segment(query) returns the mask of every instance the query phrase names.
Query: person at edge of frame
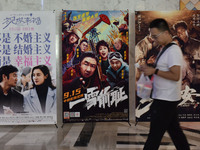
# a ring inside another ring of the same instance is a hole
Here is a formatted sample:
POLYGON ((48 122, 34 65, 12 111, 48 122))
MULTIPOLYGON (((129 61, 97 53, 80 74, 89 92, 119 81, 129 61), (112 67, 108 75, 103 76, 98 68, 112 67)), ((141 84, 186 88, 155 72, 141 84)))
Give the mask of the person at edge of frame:
MULTIPOLYGON (((144 146, 144 150, 157 150, 159 147, 163 136, 166 131, 168 132, 177 150, 190 150, 189 145, 187 140, 179 124, 177 110, 177 106, 180 101, 181 97, 181 69, 183 60, 183 56, 180 47, 177 45, 173 45, 168 47, 165 52, 161 56, 159 60, 158 60, 156 68, 150 67, 146 65, 142 65, 140 69, 144 72, 145 75, 154 75, 153 87, 152 96, 153 102, 150 108, 151 118, 150 129, 147 140, 144 146)), ((150 24, 149 29, 151 37, 155 40, 161 45, 165 46, 172 42, 172 37, 167 21, 161 18, 153 20, 150 24)))
MULTIPOLYGON (((190 77, 192 77, 191 81, 190 79, 190 83, 189 87, 195 89, 197 94, 198 93, 200 92, 200 85, 199 87, 200 81, 200 41, 197 37, 193 38, 192 36, 192 32, 189 28, 189 26, 185 21, 181 20, 180 20, 173 25, 173 28, 179 38, 184 41, 184 50, 183 52, 186 62, 189 63, 192 73, 190 73, 190 77)), ((198 109, 200 108, 199 103, 200 105, 200 99, 197 95, 195 98, 196 101, 194 105, 194 109, 198 109)), ((195 32, 197 35, 198 36, 198 32, 195 32)))
POLYGON ((15 90, 14 88, 17 84, 18 78, 17 74, 18 70, 15 66, 9 65, 5 65, 0 68, 0 114, 8 114, 13 115, 11 114, 17 113, 24 112, 23 103, 24 99, 22 94, 15 90))
POLYGON ((62 74, 64 74, 64 73, 68 67, 69 69, 73 64, 73 59, 75 54, 76 48, 79 44, 80 40, 82 37, 82 33, 79 29, 75 28, 69 31, 67 37, 63 39, 62 44, 62 74))

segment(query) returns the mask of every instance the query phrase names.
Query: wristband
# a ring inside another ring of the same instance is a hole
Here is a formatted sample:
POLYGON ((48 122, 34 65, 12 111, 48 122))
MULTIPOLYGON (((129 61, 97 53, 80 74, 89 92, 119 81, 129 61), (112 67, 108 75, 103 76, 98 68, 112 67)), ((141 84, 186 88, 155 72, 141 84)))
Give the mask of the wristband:
POLYGON ((154 74, 156 74, 157 76, 157 74, 159 70, 160 69, 156 69, 154 74))

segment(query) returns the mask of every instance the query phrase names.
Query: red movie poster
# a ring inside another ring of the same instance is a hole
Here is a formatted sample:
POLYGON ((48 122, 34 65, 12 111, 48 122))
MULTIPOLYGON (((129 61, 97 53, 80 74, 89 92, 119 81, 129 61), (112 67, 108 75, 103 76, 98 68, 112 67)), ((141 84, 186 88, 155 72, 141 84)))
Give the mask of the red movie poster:
POLYGON ((128 121, 129 104, 128 91, 129 70, 128 59, 129 50, 128 41, 128 11, 85 11, 65 10, 62 15, 62 60, 63 106, 63 123, 70 122, 95 121, 128 121))
MULTIPOLYGON (((145 62, 149 65, 153 65, 156 57, 161 47, 149 36, 149 32, 148 28, 151 21, 157 18, 164 18, 168 22, 174 42, 179 45, 182 51, 184 60, 183 59, 182 76, 182 86, 181 93, 182 97, 181 101, 178 105, 179 117, 180 121, 199 121, 200 119, 200 72, 200 19, 200 11, 186 11, 137 11, 135 15, 135 20, 136 26, 135 30, 136 34, 135 59, 135 63, 139 65, 145 62)), ((152 102, 152 99, 148 99, 136 97, 136 120, 141 121, 146 121, 150 119, 148 111, 150 106, 152 102)), ((141 73, 136 67, 135 71, 136 75, 136 83, 141 75, 141 73)))

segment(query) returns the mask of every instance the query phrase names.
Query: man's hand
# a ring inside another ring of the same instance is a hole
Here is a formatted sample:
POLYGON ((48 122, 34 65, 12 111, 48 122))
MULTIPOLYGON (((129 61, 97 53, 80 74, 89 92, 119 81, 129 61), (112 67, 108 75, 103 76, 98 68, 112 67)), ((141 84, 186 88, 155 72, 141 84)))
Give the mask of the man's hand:
MULTIPOLYGON (((180 78, 181 67, 179 66, 174 65, 174 67, 173 65, 170 69, 169 67, 169 71, 165 71, 159 70, 159 72, 157 72, 157 75, 161 77, 169 80, 178 81, 180 78)), ((146 65, 142 65, 141 64, 140 69, 143 73, 144 71, 144 75, 147 76, 154 74, 156 69, 152 67, 150 67, 146 65)))
POLYGON ((150 67, 145 64, 146 65, 141 65, 140 68, 141 71, 144 72, 144 75, 147 76, 151 75, 155 73, 155 68, 151 67, 150 67))

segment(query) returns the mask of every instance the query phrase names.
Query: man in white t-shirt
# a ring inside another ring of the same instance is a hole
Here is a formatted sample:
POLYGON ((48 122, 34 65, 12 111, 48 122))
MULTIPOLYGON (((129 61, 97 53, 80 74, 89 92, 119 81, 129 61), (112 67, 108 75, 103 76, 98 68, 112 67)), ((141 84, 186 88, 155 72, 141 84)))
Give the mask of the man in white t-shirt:
MULTIPOLYGON (((155 99, 150 109, 151 115, 151 122, 149 135, 144 147, 144 150, 156 150, 158 149, 163 136, 166 131, 168 132, 177 150, 190 150, 189 145, 185 136, 179 124, 177 110, 177 105, 180 101, 181 97, 181 69, 183 58, 181 50, 177 45, 172 45, 167 48, 163 54, 162 54, 157 62, 156 68, 150 67, 146 65, 141 65, 141 71, 143 71, 145 75, 154 75, 152 98, 155 99)), ((160 45, 165 46, 172 42, 172 38, 168 24, 164 19, 154 19, 150 24, 150 36, 160 45)))

